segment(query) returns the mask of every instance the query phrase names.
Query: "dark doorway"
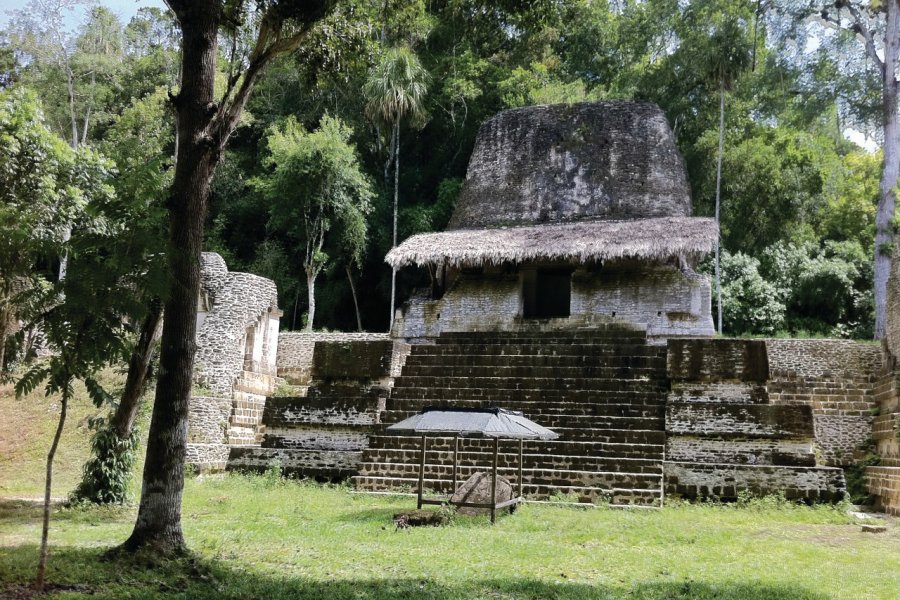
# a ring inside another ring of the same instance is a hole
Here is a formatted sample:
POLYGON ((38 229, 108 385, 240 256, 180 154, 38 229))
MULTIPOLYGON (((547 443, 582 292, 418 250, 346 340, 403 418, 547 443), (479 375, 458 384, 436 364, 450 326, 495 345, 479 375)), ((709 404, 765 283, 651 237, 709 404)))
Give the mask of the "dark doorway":
POLYGON ((567 269, 538 269, 540 270, 523 272, 523 316, 528 319, 565 318, 570 317, 571 285, 571 279, 572 271, 567 269))

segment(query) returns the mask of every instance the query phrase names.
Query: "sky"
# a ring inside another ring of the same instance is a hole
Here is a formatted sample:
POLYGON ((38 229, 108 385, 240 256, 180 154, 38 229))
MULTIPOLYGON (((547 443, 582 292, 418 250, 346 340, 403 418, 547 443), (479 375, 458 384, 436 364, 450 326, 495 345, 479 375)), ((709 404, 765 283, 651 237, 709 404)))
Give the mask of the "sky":
MULTIPOLYGON (((139 8, 146 6, 165 7, 163 0, 100 0, 94 4, 100 4, 109 8, 120 17, 123 24, 127 23, 139 8)), ((0 29, 5 27, 10 17, 9 12, 22 9, 27 4, 27 0, 0 0, 0 29)), ((70 17, 66 19, 68 27, 75 28, 82 20, 87 6, 83 6, 70 17)))

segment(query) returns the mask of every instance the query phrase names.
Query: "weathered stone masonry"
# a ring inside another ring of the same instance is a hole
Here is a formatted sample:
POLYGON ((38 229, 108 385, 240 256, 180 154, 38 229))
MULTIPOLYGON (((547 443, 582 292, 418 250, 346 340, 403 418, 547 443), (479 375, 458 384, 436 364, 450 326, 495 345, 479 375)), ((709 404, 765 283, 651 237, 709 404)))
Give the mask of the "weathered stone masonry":
POLYGON ((881 368, 875 394, 876 407, 873 423, 872 435, 880 462, 877 466, 871 466, 866 469, 866 480, 869 491, 875 498, 877 504, 885 511, 900 516, 900 372, 897 361, 900 356, 900 248, 893 253, 892 270, 888 283, 887 332, 885 340, 885 359, 881 368))
POLYGON ((189 417, 189 439, 186 462, 201 471, 217 471, 225 468, 231 446, 258 443, 262 433, 261 419, 266 396, 274 392, 276 381, 275 355, 277 350, 280 312, 277 307, 277 291, 272 281, 250 274, 229 272, 222 257, 214 253, 203 253, 201 267, 201 294, 198 300, 198 328, 194 375, 196 394, 191 398, 189 417))
MULTIPOLYGON (((666 441, 665 486, 668 493, 690 498, 705 497, 733 499, 744 490, 759 495, 781 490, 790 499, 812 501, 840 499, 846 490, 841 469, 822 465, 816 461, 813 407, 800 403, 778 405, 771 402, 768 389, 773 358, 769 351, 769 342, 761 340, 696 340, 670 340, 668 344, 668 373, 671 383, 666 412, 666 441)), ((817 357, 804 341, 794 346, 795 359, 804 366, 817 357)))
POLYGON ((228 463, 228 470, 263 470, 277 463, 285 473, 323 480, 341 480, 357 473, 363 450, 368 447, 369 436, 378 427, 393 372, 399 369, 397 362, 402 361, 404 344, 395 343, 384 334, 287 333, 283 336, 278 355, 278 371, 300 394, 283 397, 268 397, 263 417, 265 432, 260 446, 233 448, 228 463))

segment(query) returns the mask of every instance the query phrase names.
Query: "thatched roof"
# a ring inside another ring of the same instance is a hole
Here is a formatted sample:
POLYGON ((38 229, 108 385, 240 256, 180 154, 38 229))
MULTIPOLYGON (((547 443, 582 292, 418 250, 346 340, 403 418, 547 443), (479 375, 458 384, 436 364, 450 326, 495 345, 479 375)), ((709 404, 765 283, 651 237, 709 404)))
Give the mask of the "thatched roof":
POLYGON ((486 264, 518 263, 542 260, 563 261, 580 264, 590 261, 626 258, 651 259, 666 259, 676 256, 696 256, 713 251, 718 232, 714 219, 690 217, 663 217, 622 221, 592 221, 504 228, 472 229, 461 229, 412 236, 387 254, 386 262, 394 267, 429 264, 462 267, 482 266, 486 264))

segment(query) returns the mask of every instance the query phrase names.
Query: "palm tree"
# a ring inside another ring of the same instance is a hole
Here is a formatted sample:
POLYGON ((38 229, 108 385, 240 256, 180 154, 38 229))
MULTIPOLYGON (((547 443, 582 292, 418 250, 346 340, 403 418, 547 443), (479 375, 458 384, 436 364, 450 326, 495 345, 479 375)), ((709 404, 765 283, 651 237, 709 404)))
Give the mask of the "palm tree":
MULTIPOLYGON (((370 75, 363 87, 363 93, 366 100, 366 115, 379 126, 384 134, 390 131, 389 154, 385 167, 385 178, 387 182, 391 161, 394 165, 394 179, 393 224, 392 247, 397 246, 397 230, 400 126, 404 120, 417 127, 423 127, 426 120, 424 101, 427 90, 429 76, 413 51, 402 46, 387 51, 370 75)), ((396 269, 392 269, 389 331, 393 324, 396 290, 396 269)))

